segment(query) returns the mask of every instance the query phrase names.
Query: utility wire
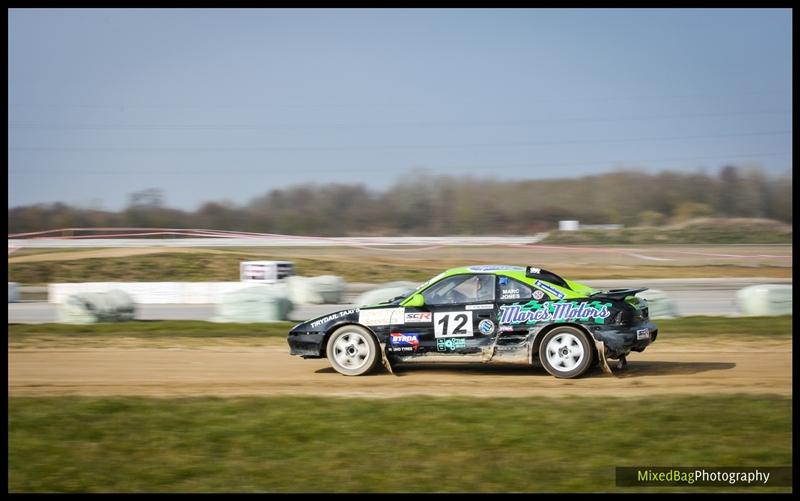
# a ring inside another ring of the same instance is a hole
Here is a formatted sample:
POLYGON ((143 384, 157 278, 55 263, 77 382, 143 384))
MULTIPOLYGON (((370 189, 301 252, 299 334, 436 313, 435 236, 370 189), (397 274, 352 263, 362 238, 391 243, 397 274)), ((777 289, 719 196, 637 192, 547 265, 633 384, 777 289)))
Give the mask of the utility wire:
MULTIPOLYGON (((651 163, 723 159, 754 158, 791 156, 793 152, 787 151, 777 152, 756 153, 748 154, 727 154, 685 157, 678 157, 655 159, 636 159, 632 160, 620 159, 593 160, 558 162, 487 164, 482 166, 450 165, 445 165, 434 167, 419 165, 415 167, 425 170, 440 171, 447 171, 460 170, 460 174, 478 171, 495 174, 501 169, 533 167, 556 167, 589 165, 628 164, 645 165, 651 163)), ((209 173, 214 174, 233 174, 237 173, 250 174, 270 171, 270 167, 258 166, 250 168, 197 168, 189 166, 184 169, 137 169, 136 174, 167 174, 188 175, 209 173)), ((35 173, 99 174, 104 175, 129 175, 129 171, 122 172, 109 170, 87 169, 35 169, 35 173)), ((310 168, 302 169, 303 172, 359 172, 376 170, 373 165, 363 167, 340 167, 310 168)), ((26 172, 32 170, 28 168, 11 167, 8 171, 26 172)))
MULTIPOLYGON (((359 103, 346 103, 326 104, 322 103, 310 104, 274 103, 214 103, 192 104, 163 103, 155 104, 141 104, 119 103, 112 104, 66 103, 17 103, 9 103, 9 107, 40 108, 72 108, 121 110, 130 109, 236 109, 268 108, 293 109, 356 108, 367 109, 406 108, 410 106, 388 106, 379 104, 359 103)), ((792 88, 784 88, 761 91, 747 91, 739 92, 734 95, 726 95, 718 93, 705 93, 662 95, 649 95, 603 96, 599 97, 581 96, 527 96, 524 101, 545 103, 562 102, 595 102, 668 100, 675 99, 714 98, 738 98, 742 96, 771 95, 790 93, 792 88)))
POLYGON ((96 124, 57 124, 14 122, 9 122, 7 127, 18 129, 63 130, 247 130, 336 128, 340 129, 369 128, 440 127, 479 127, 512 126, 542 123, 608 122, 675 119, 710 117, 771 115, 791 115, 791 110, 771 110, 769 111, 743 111, 664 115, 645 115, 621 117, 583 117, 549 118, 488 122, 466 122, 452 121, 430 122, 369 123, 359 124, 338 123, 326 124, 124 124, 118 123, 96 124))
POLYGON ((148 153, 171 152, 261 152, 280 151, 295 152, 318 151, 384 150, 405 149, 491 148, 524 147, 550 145, 596 144, 604 144, 647 141, 665 141, 695 139, 781 135, 791 134, 791 130, 779 131, 728 134, 647 137, 599 140, 577 140, 489 143, 433 144, 373 145, 325 146, 278 146, 258 147, 238 146, 228 147, 224 146, 202 147, 105 147, 9 146, 9 151, 32 152, 144 152, 148 153))

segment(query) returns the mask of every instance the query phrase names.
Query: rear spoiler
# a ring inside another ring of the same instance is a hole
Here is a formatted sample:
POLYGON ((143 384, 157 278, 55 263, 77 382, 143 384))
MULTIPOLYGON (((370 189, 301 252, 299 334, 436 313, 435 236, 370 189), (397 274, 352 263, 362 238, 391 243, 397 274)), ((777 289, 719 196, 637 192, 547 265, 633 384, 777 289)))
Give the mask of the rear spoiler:
POLYGON ((633 296, 638 293, 649 289, 647 288, 632 288, 630 289, 612 289, 607 291, 603 291, 590 295, 591 298, 606 298, 614 300, 622 300, 629 296, 633 296))

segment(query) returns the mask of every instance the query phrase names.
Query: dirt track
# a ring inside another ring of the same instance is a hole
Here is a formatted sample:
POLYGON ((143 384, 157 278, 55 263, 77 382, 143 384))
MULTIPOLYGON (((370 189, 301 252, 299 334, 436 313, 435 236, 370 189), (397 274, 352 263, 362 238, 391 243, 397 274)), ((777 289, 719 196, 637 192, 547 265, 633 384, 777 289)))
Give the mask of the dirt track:
POLYGON ((467 365, 459 366, 399 366, 394 376, 382 369, 366 377, 346 377, 333 372, 326 360, 305 360, 289 356, 285 341, 274 339, 266 346, 245 346, 227 345, 205 346, 192 343, 169 347, 133 347, 124 345, 94 348, 9 349, 9 395, 119 395, 176 396, 295 395, 393 397, 413 394, 500 397, 544 396, 559 397, 598 395, 611 396, 646 396, 667 394, 764 393, 791 395, 791 341, 714 342, 703 344, 686 341, 656 343, 645 352, 631 355, 629 366, 614 376, 606 376, 598 370, 578 380, 558 380, 545 373, 543 369, 512 366, 467 365))

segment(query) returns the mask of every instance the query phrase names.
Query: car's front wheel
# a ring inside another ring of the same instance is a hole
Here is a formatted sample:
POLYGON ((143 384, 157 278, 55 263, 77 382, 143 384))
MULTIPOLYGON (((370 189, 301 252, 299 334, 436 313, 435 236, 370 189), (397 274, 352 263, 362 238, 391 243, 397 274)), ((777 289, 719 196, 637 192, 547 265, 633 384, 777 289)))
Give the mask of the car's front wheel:
POLYGON ((328 359, 335 370, 343 375, 354 376, 366 374, 374 368, 379 358, 378 345, 371 333, 365 328, 355 325, 347 325, 336 330, 331 336, 328 342, 326 351, 328 359))
POLYGON ((543 339, 539 349, 539 359, 546 371, 557 378, 574 378, 580 376, 588 370, 592 363, 593 355, 589 341, 585 333, 575 327, 565 326, 556 328, 547 333, 543 339))

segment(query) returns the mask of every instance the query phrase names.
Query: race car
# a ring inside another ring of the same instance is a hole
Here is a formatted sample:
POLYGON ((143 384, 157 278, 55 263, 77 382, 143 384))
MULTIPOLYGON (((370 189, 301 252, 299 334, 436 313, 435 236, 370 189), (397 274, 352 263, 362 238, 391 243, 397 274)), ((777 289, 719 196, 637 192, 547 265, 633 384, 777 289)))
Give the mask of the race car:
POLYGON ((456 362, 505 363, 541 366, 550 374, 558 378, 577 378, 598 364, 606 374, 611 372, 607 359, 616 359, 622 368, 630 351, 640 352, 657 339, 658 329, 649 319, 647 300, 636 296, 647 288, 597 290, 534 266, 481 265, 449 269, 408 292, 383 303, 344 310, 296 324, 288 334, 290 354, 307 358, 327 358, 334 369, 343 375, 354 376, 366 374, 382 363, 391 373, 395 364, 414 362, 456 362))

